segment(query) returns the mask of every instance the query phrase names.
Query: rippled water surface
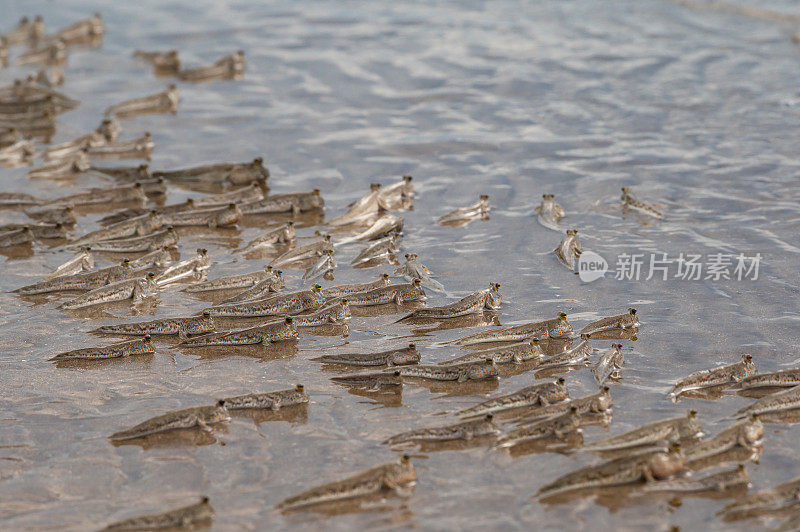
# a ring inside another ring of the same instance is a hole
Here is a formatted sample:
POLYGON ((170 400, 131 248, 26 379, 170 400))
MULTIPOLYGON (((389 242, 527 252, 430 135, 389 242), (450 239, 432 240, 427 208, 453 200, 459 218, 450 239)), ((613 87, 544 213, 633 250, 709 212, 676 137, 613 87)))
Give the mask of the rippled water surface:
MULTIPOLYGON (((100 50, 71 49, 63 91, 83 104, 58 118, 57 143, 93 130, 108 104, 161 90, 169 83, 132 58, 133 49, 179 49, 184 64, 201 65, 240 48, 246 52, 247 70, 243 81, 178 85, 182 98, 178 115, 150 115, 123 121, 123 139, 150 131, 156 143, 151 168, 162 169, 263 156, 271 173, 271 193, 321 189, 331 218, 367 191, 369 182, 392 183, 405 173, 414 176, 418 198, 405 217, 403 249, 418 256, 447 288, 447 295, 429 292, 428 305, 444 304, 497 280, 505 299, 498 321, 510 324, 568 313, 576 330, 595 318, 637 307, 643 323, 613 394, 613 422, 608 429, 586 428, 587 441, 695 407, 711 435, 725 425, 717 421, 750 401, 739 396, 671 403, 666 394, 676 378, 753 353, 760 371, 791 367, 798 362, 798 263, 800 219, 797 143, 800 133, 800 52, 791 39, 797 7, 790 2, 755 3, 788 16, 778 20, 654 1, 496 2, 376 4, 331 2, 267 3, 250 0, 226 3, 109 2, 101 9, 108 30, 100 50), (763 260, 757 281, 614 280, 614 276, 584 284, 549 255, 561 236, 539 225, 532 212, 542 193, 553 193, 568 213, 563 226, 578 228, 584 246, 614 263, 620 253, 762 253, 763 260), (621 215, 617 198, 623 184, 665 207, 665 220, 654 224, 621 215), (434 225, 437 217, 484 194, 491 196, 491 219, 459 228, 434 225)), ((208 494, 216 511, 214 530, 301 528, 568 529, 726 529, 768 525, 768 521, 723 523, 713 515, 725 501, 686 497, 678 508, 659 497, 616 503, 577 498, 561 505, 540 504, 531 495, 548 481, 599 459, 590 455, 532 454, 517 457, 484 447, 430 453, 414 459, 420 478, 412 497, 344 515, 278 514, 272 507, 290 494, 395 458, 380 441, 396 432, 453 421, 440 413, 474 403, 489 393, 509 393, 532 382, 530 372, 500 379, 496 384, 462 387, 404 386, 401 395, 363 398, 329 382, 334 373, 309 360, 324 350, 378 350, 415 340, 427 361, 440 361, 463 353, 447 343, 466 331, 396 324, 398 313, 353 317, 349 337, 303 334, 295 347, 190 351, 160 341, 155 357, 62 369, 46 361, 57 352, 105 342, 86 331, 131 316, 129 306, 113 306, 106 313, 69 314, 54 308, 61 298, 23 299, 8 291, 33 282, 72 255, 37 244, 33 256, 11 256, 0 267, 0 318, 4 348, 0 352, 0 528, 7 530, 86 530, 136 514, 164 510, 208 494), (207 403, 217 397, 285 388, 300 381, 308 387, 313 403, 283 420, 235 417, 224 431, 156 442, 152 447, 110 445, 107 435, 169 410, 207 403)), ((210 278, 258 269, 265 262, 230 253, 262 230, 248 222, 238 231, 185 233, 180 244, 182 258, 205 246, 214 260, 210 278)), ((747 466, 755 491, 800 475, 796 428, 768 424, 761 461, 747 466)), ((96 11, 90 2, 4 2, 3 32, 23 15, 42 14, 50 31, 96 11)), ((53 197, 103 183, 89 176, 64 185, 30 181, 23 169, 0 169, 2 188, 53 197)), ((161 292, 154 317, 189 315, 208 304, 175 288, 161 292)), ((359 246, 339 250, 336 283, 366 281, 394 267, 354 270, 347 265, 359 246)), ((584 369, 566 375, 572 398, 596 391, 592 374, 584 369)), ((17 67, 0 71, 3 84, 29 72, 17 67)), ((80 219, 78 232, 94 229, 99 214, 80 219)), ((169 203, 198 195, 170 188, 169 203)), ((286 289, 299 288, 301 271, 291 270, 286 289)), ((319 228, 312 218, 298 233, 306 238, 319 228)), ((22 221, 21 213, 2 211, 0 221, 22 221)))

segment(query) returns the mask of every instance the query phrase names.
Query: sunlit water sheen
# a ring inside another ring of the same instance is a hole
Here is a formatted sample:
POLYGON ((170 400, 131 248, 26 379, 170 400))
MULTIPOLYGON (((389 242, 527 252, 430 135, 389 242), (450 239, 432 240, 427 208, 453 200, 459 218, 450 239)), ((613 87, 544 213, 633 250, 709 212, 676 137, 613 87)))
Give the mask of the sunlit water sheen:
MULTIPOLYGON (((670 383, 692 371, 735 361, 743 351, 752 353, 761 372, 791 366, 798 362, 797 266, 800 222, 797 151, 800 117, 800 60, 791 24, 711 11, 695 11, 667 2, 503 2, 396 6, 336 2, 272 3, 115 3, 8 1, 1 7, 3 32, 24 15, 42 14, 50 31, 101 10, 108 31, 101 50, 71 50, 63 91, 83 104, 58 119, 57 143, 92 130, 109 104, 162 90, 168 82, 131 57, 134 49, 179 49, 184 66, 199 66, 240 48, 246 51, 247 71, 243 82, 180 83, 181 103, 178 115, 150 115, 123 121, 123 140, 150 130, 156 143, 153 169, 265 157, 272 193, 320 188, 333 217, 377 180, 386 184, 413 174, 418 194, 414 210, 406 213, 403 246, 434 272, 452 298, 428 292, 434 306, 500 281, 505 299, 499 322, 506 324, 569 313, 574 327, 636 305, 643 324, 618 384, 613 386, 614 421, 606 433, 595 426, 584 430, 587 441, 695 407, 712 435, 724 425, 715 421, 750 401, 733 395, 714 402, 687 399, 674 406, 666 396, 670 383), (757 282, 601 281, 584 285, 549 255, 561 236, 538 225, 531 211, 547 191, 568 210, 563 226, 578 228, 584 247, 611 260, 621 252, 761 253, 765 259, 757 282), (666 220, 643 227, 635 217, 621 218, 617 202, 621 185, 634 185, 637 195, 666 205, 666 220), (455 229, 433 225, 440 214, 475 201, 481 192, 491 195, 492 219, 455 229)), ((0 322, 3 332, 0 437, 0 529, 9 530, 92 529, 121 518, 185 505, 206 493, 217 511, 213 530, 268 529, 292 527, 470 529, 486 528, 665 529, 674 523, 687 530, 752 528, 753 523, 724 524, 713 516, 724 502, 687 497, 678 509, 655 497, 612 509, 579 498, 564 506, 545 506, 530 497, 537 489, 565 472, 599 460, 591 455, 533 454, 516 458, 484 447, 434 453, 416 461, 420 479, 412 497, 371 511, 328 517, 307 513, 283 517, 272 506, 298 491, 396 458, 380 441, 394 433, 453 420, 434 414, 474 403, 487 392, 508 393, 530 383, 530 373, 471 388, 405 386, 400 398, 378 403, 330 383, 331 373, 309 358, 349 341, 348 350, 379 350, 415 340, 428 362, 463 354, 445 342, 466 333, 458 329, 419 334, 418 328, 394 323, 399 314, 353 318, 349 338, 303 335, 296 350, 257 348, 198 352, 159 343, 156 356, 76 368, 58 368, 45 361, 59 351, 108 342, 86 331, 119 320, 90 313, 70 314, 54 309, 59 297, 25 301, 8 291, 33 281, 72 255, 37 246, 35 256, 5 261, 0 274, 0 322), (217 397, 284 388, 304 382, 313 403, 287 422, 236 418, 212 439, 202 435, 148 448, 110 445, 107 435, 169 410, 208 403, 217 397)), ((747 464, 756 490, 800 475, 795 429, 769 425, 760 464, 747 464)), ((206 246, 214 260, 210 278, 253 270, 264 264, 229 252, 260 232, 256 226, 236 231, 184 236, 180 249, 183 259, 206 246)), ((24 169, 0 170, 2 188, 52 197, 102 183, 88 178, 63 187, 28 180, 24 169)), ((172 287, 161 294, 155 317, 193 314, 207 304, 172 287)), ((358 245, 339 251, 336 282, 364 282, 391 267, 355 271, 347 266, 358 245)), ((568 373, 570 394, 577 398, 597 390, 590 371, 568 373)), ((12 67, 0 72, 4 84, 29 71, 12 67)), ((94 229, 98 214, 80 219, 79 232, 94 229)), ((790 2, 769 2, 769 8, 797 15, 790 2)), ((170 203, 194 195, 170 188, 170 203)), ((2 221, 23 220, 23 215, 3 210, 2 221)), ((300 271, 294 270, 286 289, 298 288, 300 271)), ((117 317, 131 315, 127 305, 110 308, 117 317)))

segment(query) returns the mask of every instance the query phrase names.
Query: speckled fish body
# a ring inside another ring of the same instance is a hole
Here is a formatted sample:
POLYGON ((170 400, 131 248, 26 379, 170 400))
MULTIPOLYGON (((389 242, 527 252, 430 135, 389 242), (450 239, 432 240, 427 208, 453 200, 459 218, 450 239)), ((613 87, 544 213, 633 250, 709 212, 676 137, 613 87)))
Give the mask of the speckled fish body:
POLYGON ((387 211, 409 209, 413 204, 413 200, 415 196, 412 176, 405 175, 400 181, 379 189, 377 199, 380 206, 387 211))
POLYGON ((184 81, 195 82, 226 79, 239 79, 243 76, 245 65, 244 52, 240 50, 216 61, 211 65, 192 69, 184 70, 179 73, 179 77, 184 81))
POLYGON ((147 164, 140 164, 142 165, 127 167, 103 167, 91 166, 90 171, 100 173, 107 177, 120 181, 134 181, 149 180, 153 178, 151 173, 147 164))
POLYGON ((61 309, 75 309, 112 302, 132 299, 134 303, 155 294, 159 291, 159 287, 154 281, 152 277, 146 278, 137 278, 118 281, 87 292, 75 298, 65 302, 58 307, 61 309))
POLYGON ((577 235, 577 230, 567 230, 566 235, 558 247, 553 250, 560 262, 571 270, 574 270, 575 262, 582 252, 581 245, 577 235))
POLYGON ((271 298, 285 286, 285 281, 280 270, 273 270, 268 266, 271 272, 269 276, 264 278, 254 285, 240 292, 236 295, 223 301, 223 304, 228 304, 242 302, 253 301, 271 298))
POLYGON ((794 368, 767 373, 751 375, 740 380, 739 384, 739 388, 744 389, 750 389, 764 387, 792 387, 800 385, 800 368, 794 368))
POLYGON ((155 281, 160 287, 196 275, 210 267, 211 261, 206 249, 198 249, 197 255, 190 259, 181 262, 170 267, 155 277, 155 281))
POLYGON ((161 73, 169 73, 176 74, 180 69, 180 62, 179 55, 177 50, 151 52, 138 50, 134 52, 134 57, 141 59, 153 65, 154 69, 161 73))
POLYGON ((214 517, 214 511, 209 502, 208 498, 204 497, 200 502, 163 513, 139 516, 127 519, 107 526, 100 532, 128 532, 139 531, 172 530, 179 528, 190 528, 210 523, 214 517))
POLYGON ((196 427, 204 428, 211 424, 230 421, 230 416, 223 402, 221 401, 214 405, 208 406, 192 407, 171 412, 149 419, 129 429, 112 434, 109 438, 113 441, 121 441, 138 438, 154 434, 177 429, 188 429, 196 427))
POLYGON ((468 220, 481 217, 485 217, 490 211, 490 205, 488 196, 483 195, 477 202, 469 206, 457 209, 449 213, 444 215, 437 220, 437 223, 444 224, 468 220))
POLYGON ((16 65, 24 65, 37 64, 47 66, 53 66, 62 65, 66 60, 66 46, 63 41, 58 40, 39 48, 33 49, 25 52, 18 56, 16 60, 16 65))
POLYGON ((143 236, 151 234, 163 225, 163 220, 157 215, 152 213, 148 213, 141 216, 119 222, 102 229, 86 234, 70 244, 73 246, 81 246, 92 245, 98 242, 116 239, 120 239, 137 236, 143 236))
POLYGON ((241 251, 247 253, 261 249, 273 247, 280 244, 286 244, 290 243, 296 239, 296 234, 293 222, 288 222, 259 236, 248 243, 241 251))
POLYGON ((84 348, 60 353, 49 360, 57 362, 68 360, 98 360, 118 358, 155 353, 155 349, 148 335, 145 338, 132 340, 114 344, 108 346, 91 348, 84 348))
POLYGON ((449 305, 419 309, 406 316, 408 318, 421 318, 444 319, 462 316, 483 311, 484 309, 491 310, 496 310, 499 306, 502 299, 499 293, 499 285, 493 283, 492 287, 488 289, 479 291, 469 295, 456 302, 449 305))
POLYGON ((454 359, 439 363, 439 365, 469 362, 485 360, 489 358, 498 364, 514 363, 517 364, 534 360, 544 360, 544 354, 537 338, 501 347, 485 350, 477 351, 454 359))
POLYGON ((145 132, 142 136, 137 138, 126 141, 113 141, 101 145, 88 148, 88 154, 92 157, 140 158, 149 159, 155 145, 149 133, 145 132))
POLYGON ((445 292, 443 285, 431 277, 429 269, 425 265, 418 263, 418 258, 416 254, 405 254, 406 263, 402 266, 394 271, 395 275, 402 275, 406 280, 411 281, 419 279, 424 286, 428 286, 437 291, 445 292))
POLYGON ((44 205, 39 208, 26 210, 24 214, 30 218, 49 223, 60 223, 66 226, 74 225, 77 221, 74 209, 70 206, 63 207, 44 205))
POLYGON ((232 203, 239 204, 259 200, 264 198, 264 193, 262 187, 262 183, 254 182, 251 185, 229 191, 216 194, 210 194, 193 200, 195 205, 199 208, 210 207, 219 207, 228 205, 232 203))
POLYGON ((153 177, 161 177, 169 181, 188 183, 213 183, 239 185, 246 185, 256 181, 266 180, 269 176, 269 171, 263 164, 263 159, 259 157, 250 162, 244 163, 221 163, 168 171, 153 172, 153 177))
POLYGON ((32 207, 41 205, 45 203, 45 200, 24 193, 4 192, 0 194, 0 205, 7 207, 32 207))
POLYGON ((270 267, 265 267, 264 269, 252 272, 219 278, 195 284, 184 289, 183 291, 193 293, 200 292, 235 289, 242 289, 252 287, 266 279, 276 279, 281 276, 270 267))
POLYGON ((398 366, 415 364, 419 363, 421 356, 413 343, 407 347, 374 353, 349 353, 325 355, 311 359, 313 360, 330 364, 338 364, 354 366, 398 366))
POLYGON ((161 267, 169 265, 173 262, 171 253, 167 247, 162 247, 162 248, 148 253, 136 259, 130 261, 131 268, 142 269, 152 267, 161 267))
POLYGON ((106 240, 92 244, 92 249, 96 251, 119 252, 140 252, 151 251, 166 247, 173 247, 178 243, 179 237, 177 233, 172 229, 167 230, 140 237, 129 238, 113 240, 106 240))
POLYGON ((707 370, 698 371, 678 381, 670 392, 670 395, 676 402, 679 395, 688 391, 723 385, 738 382, 747 377, 755 374, 757 370, 750 355, 743 355, 741 361, 731 364, 707 370))
POLYGON ((556 318, 539 322, 529 323, 501 329, 492 329, 464 337, 456 341, 459 345, 472 345, 491 342, 514 341, 520 341, 536 337, 542 340, 550 338, 568 338, 572 333, 572 328, 567 319, 566 314, 562 313, 556 318))
POLYGON ((497 447, 509 447, 532 440, 553 437, 560 439, 579 428, 581 423, 581 417, 574 406, 568 409, 565 413, 549 418, 544 419, 532 424, 509 432, 498 438, 497 447))
POLYGON ((329 236, 319 240, 290 250, 277 257, 270 262, 270 266, 277 267, 308 259, 314 257, 318 257, 327 251, 334 251, 329 236))
POLYGON ((640 213, 659 219, 663 219, 663 214, 650 204, 638 199, 633 195, 631 187, 622 187, 622 192, 621 199, 623 207, 634 210, 640 213))
POLYGON ((588 365, 588 359, 594 350, 589 339, 584 338, 582 341, 572 348, 562 353, 546 358, 542 363, 537 366, 537 370, 555 368, 563 366, 580 365, 588 365))
POLYGON ((226 408, 230 410, 253 409, 269 409, 275 411, 280 409, 302 404, 309 403, 309 397, 302 385, 298 385, 297 387, 290 389, 273 392, 250 394, 228 398, 224 399, 226 408))
POLYGON ((51 36, 52 38, 59 39, 68 44, 74 44, 83 43, 91 38, 101 37, 104 33, 104 29, 103 22, 99 14, 95 14, 87 19, 81 20, 71 25, 60 30, 51 36))
POLYGON ((696 412, 692 411, 687 415, 653 422, 628 432, 598 441, 584 444, 581 450, 590 451, 602 451, 617 450, 664 442, 671 442, 694 436, 700 431, 701 426, 696 417, 696 412))
POLYGON ((445 426, 419 429, 401 433, 387 439, 382 443, 392 446, 400 444, 418 442, 435 442, 459 440, 463 440, 468 441, 476 437, 494 435, 498 434, 500 431, 496 425, 492 422, 491 416, 487 416, 476 420, 467 421, 445 426))
POLYGON ((544 194, 541 204, 534 209, 534 213, 538 215, 538 220, 541 225, 550 229, 555 230, 560 232, 562 230, 558 227, 558 223, 565 216, 565 212, 562 206, 555 202, 553 194, 544 194))
POLYGON ((800 408, 800 386, 794 386, 794 387, 764 396, 751 404, 737 411, 734 417, 740 418, 745 417, 751 414, 760 414, 800 408))
POLYGON ((0 225, 0 234, 9 234, 22 231, 26 228, 30 229, 33 239, 55 239, 66 238, 67 234, 67 228, 60 223, 53 224, 49 223, 13 224, 4 224, 0 225))
POLYGON ((497 377, 498 373, 497 368, 493 361, 484 361, 480 362, 472 362, 463 364, 443 365, 421 365, 405 366, 398 369, 403 377, 412 377, 440 381, 452 381, 465 382, 469 380, 480 380, 497 377))
POLYGON ((784 522, 777 526, 769 529, 769 532, 797 532, 800 528, 800 512, 796 511, 787 518, 784 522))
MULTIPOLYGON (((142 207, 132 207, 116 211, 98 220, 101 225, 108 226, 147 214, 152 213, 159 215, 164 214, 169 214, 198 210, 193 199, 189 198, 184 202, 159 206, 153 206, 149 208, 142 207)), ((141 184, 146 195, 158 195, 165 194, 164 190, 160 190, 156 187, 165 187, 163 178, 144 181, 140 180, 136 182, 141 184), (154 182, 156 186, 149 184, 154 182), (148 183, 146 187, 144 183, 148 183)))
POLYGON ((715 436, 707 440, 701 441, 684 449, 684 454, 688 461, 696 461, 716 455, 738 446, 751 449, 763 435, 764 428, 763 423, 756 417, 757 416, 740 421, 723 430, 715 436))
POLYGON ((417 481, 417 474, 408 457, 404 456, 400 461, 381 465, 367 470, 340 481, 332 482, 312 489, 287 499, 276 506, 278 510, 287 511, 312 505, 333 502, 378 494, 384 491, 396 491, 400 492, 417 481))
MULTIPOLYGON (((32 164, 36 151, 32 142, 27 140, 19 140, 13 144, 4 147, 0 147, 0 163, 9 167, 28 165, 32 164)), ((21 203, 19 199, 15 199, 7 195, 5 206, 22 206, 26 203, 21 203)))
POLYGON ((372 372, 332 377, 331 380, 340 385, 365 387, 373 390, 377 390, 385 386, 402 386, 402 378, 399 370, 395 370, 390 372, 372 372))
POLYGON ((352 318, 348 300, 339 300, 315 312, 307 314, 299 314, 293 316, 294 320, 296 326, 310 327, 331 324, 341 325, 346 323, 352 318))
POLYGON ((17 289, 15 292, 25 295, 31 295, 61 291, 92 290, 119 281, 131 278, 135 273, 129 262, 124 262, 120 265, 116 265, 92 271, 67 276, 63 276, 43 281, 17 289))
MULTIPOLYGON (((55 115, 49 112, 43 116, 38 118, 16 123, 0 121, 0 127, 14 127, 22 136, 45 139, 51 138, 55 133, 55 115)), ((5 164, 19 165, 32 163, 32 158, 36 152, 32 141, 22 140, 14 146, 20 149, 14 155, 13 160, 5 160, 5 164)), ((74 170, 75 165, 66 165, 60 166, 60 173, 30 174, 28 176, 46 179, 68 179, 78 176, 79 172, 74 170)), ((11 147, 0 150, 0 154, 10 149, 11 147)), ((79 159, 70 159, 74 162, 79 159)))
POLYGON ((369 228, 362 232, 342 240, 336 244, 340 245, 352 242, 378 239, 386 236, 389 234, 396 234, 402 232, 404 222, 403 218, 392 214, 384 214, 369 228))
POLYGON ((327 274, 332 271, 337 267, 337 263, 334 257, 333 251, 325 251, 315 263, 306 270, 302 277, 303 280, 315 279, 316 278, 327 274))
POLYGON ((398 235, 391 235, 376 241, 360 251, 356 257, 351 261, 351 265, 355 266, 378 258, 397 254, 400 250, 397 243, 398 235))
POLYGON ((42 279, 45 281, 58 277, 74 275, 86 270, 91 270, 94 266, 94 256, 90 250, 84 249, 69 260, 58 267, 42 279))
POLYGON ((546 405, 566 400, 570 397, 563 378, 555 382, 545 382, 523 388, 513 393, 497 397, 460 411, 457 415, 467 417, 537 404, 546 405))
POLYGON ((773 488, 755 493, 750 494, 736 501, 728 504, 719 512, 729 517, 736 515, 747 516, 748 512, 770 511, 775 511, 790 507, 796 506, 800 496, 800 477, 781 484, 773 488))
POLYGON ((4 232, 0 234, 0 247, 8 247, 26 244, 36 241, 33 231, 27 226, 22 228, 4 232))
POLYGON ((383 274, 375 281, 370 282, 336 286, 323 288, 322 292, 325 297, 330 299, 337 298, 348 297, 353 294, 363 293, 383 287, 388 286, 390 282, 388 274, 383 274))
POLYGON ((237 345, 247 345, 294 340, 298 339, 298 332, 290 317, 285 319, 271 322, 258 326, 229 332, 215 333, 198 337, 182 342, 181 346, 190 347, 237 345))
POLYGON ((159 93, 129 100, 119 103, 108 108, 104 112, 105 116, 109 116, 113 115, 121 117, 138 114, 176 112, 180 98, 177 89, 174 85, 170 85, 167 90, 159 93))
POLYGON ((44 152, 43 156, 46 161, 59 159, 73 155, 78 152, 90 147, 96 147, 105 144, 106 140, 103 135, 98 132, 92 132, 92 133, 84 135, 70 141, 48 147, 44 152))
POLYGON ((621 350, 621 344, 613 344, 611 348, 604 350, 600 353, 599 359, 592 372, 596 379, 600 384, 604 383, 609 377, 617 378, 624 362, 624 355, 621 350))
MULTIPOLYGON (((144 185, 137 181, 136 183, 100 188, 93 188, 86 192, 81 192, 67 196, 63 196, 52 201, 46 205, 51 206, 70 205, 75 206, 98 205, 112 203, 126 203, 132 201, 136 201, 142 204, 147 200, 147 194, 144 185)), ((131 224, 135 223, 137 220, 132 219, 127 221, 131 224)), ((142 212, 141 216, 148 213, 142 212)))
POLYGON ((251 302, 228 304, 212 307, 206 310, 214 316, 245 317, 253 317, 283 314, 295 314, 311 310, 316 310, 324 306, 325 300, 319 289, 311 289, 277 296, 263 300, 251 302))
POLYGON ((148 335, 196 335, 209 333, 215 330, 213 318, 209 316, 194 316, 183 318, 167 318, 144 322, 130 323, 103 326, 98 328, 94 332, 110 334, 139 336, 148 335))
POLYGON ((33 22, 27 17, 23 17, 18 23, 13 30, 2 35, 8 45, 17 45, 39 40, 45 36, 45 27, 41 17, 37 17, 33 22))
POLYGON ((568 474, 541 488, 536 494, 541 497, 549 496, 562 492, 580 489, 620 485, 638 482, 645 480, 651 482, 656 479, 667 478, 682 471, 685 466, 685 459, 679 450, 672 450, 668 452, 656 451, 618 459, 595 466, 591 466, 568 474))
POLYGON ((694 493, 709 491, 714 491, 721 492, 734 487, 747 486, 750 480, 744 465, 740 464, 735 468, 715 473, 699 478, 679 478, 650 483, 644 487, 644 491, 653 492, 694 493))
POLYGON ((287 212, 291 212, 297 214, 308 211, 320 209, 324 208, 324 200, 316 188, 313 192, 282 194, 268 196, 261 200, 242 204, 241 207, 243 213, 247 215, 260 214, 275 214, 287 212))
POLYGON ((582 329, 579 334, 591 334, 616 329, 623 329, 639 327, 639 321, 636 313, 636 309, 630 308, 627 313, 600 319, 589 324, 582 329))
POLYGON ((534 422, 542 418, 560 415, 568 411, 571 407, 575 407, 579 414, 606 412, 610 409, 613 403, 609 387, 603 387, 598 393, 572 400, 567 400, 551 404, 539 406, 530 410, 526 409, 524 415, 518 419, 518 423, 525 423, 534 422))
POLYGON ((379 213, 381 206, 380 207, 379 197, 381 186, 380 184, 372 184, 370 192, 349 206, 348 210, 342 215, 330 219, 327 223, 332 226, 341 226, 360 223, 379 213))
POLYGON ((241 209, 234 203, 222 208, 215 208, 190 211, 167 214, 161 214, 164 223, 172 225, 176 227, 187 226, 206 226, 212 228, 230 226, 238 224, 241 219, 242 215, 241 209))
POLYGON ((411 301, 423 301, 427 298, 418 280, 412 283, 391 285, 379 288, 363 293, 352 294, 347 297, 351 305, 358 306, 365 306, 385 304, 394 302, 399 305, 411 301))

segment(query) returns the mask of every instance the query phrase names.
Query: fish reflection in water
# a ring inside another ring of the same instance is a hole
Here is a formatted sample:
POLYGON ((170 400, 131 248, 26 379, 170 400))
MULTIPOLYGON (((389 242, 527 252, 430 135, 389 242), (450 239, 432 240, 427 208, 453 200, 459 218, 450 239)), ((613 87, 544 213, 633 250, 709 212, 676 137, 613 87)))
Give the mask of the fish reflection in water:
POLYGON ((471 380, 465 382, 449 381, 436 381, 414 377, 403 377, 404 384, 418 386, 427 388, 431 394, 440 394, 445 397, 467 396, 472 395, 481 396, 498 389, 499 385, 498 378, 475 381, 471 380))
POLYGON ((202 446, 213 445, 219 441, 217 436, 228 432, 227 426, 223 425, 218 425, 209 430, 185 429, 174 429, 167 432, 156 433, 145 436, 123 440, 112 440, 111 443, 116 447, 131 445, 139 446, 144 450, 167 447, 202 446))
POLYGON ((346 386, 348 393, 352 395, 365 398, 370 400, 370 404, 380 405, 386 408, 394 408, 402 406, 402 385, 396 386, 383 386, 376 389, 372 389, 359 386, 346 386))
MULTIPOLYGON (((418 336, 424 336, 432 332, 437 331, 468 328, 491 325, 500 326, 498 314, 494 312, 485 312, 483 313, 466 315, 444 320, 429 318, 408 318, 402 320, 403 325, 411 325, 411 334, 418 336), (430 324, 430 327, 423 327, 430 324)), ((483 348, 486 346, 479 346, 483 348)))
POLYGON ((231 417, 236 418, 247 418, 252 420, 256 426, 263 423, 279 421, 294 424, 306 424, 308 421, 308 404, 300 404, 274 411, 269 409, 242 409, 230 410, 231 417))
POLYGON ((260 362, 267 362, 282 359, 289 359, 295 357, 299 350, 296 342, 291 341, 287 342, 267 343, 251 345, 229 346, 210 346, 189 348, 178 346, 185 355, 194 356, 202 360, 211 360, 219 358, 234 356, 244 357, 256 359, 260 362))
POLYGON ((545 438, 524 440, 502 449, 513 458, 519 458, 533 454, 550 453, 565 453, 572 450, 579 449, 584 440, 583 434, 577 430, 565 435, 561 438, 554 436, 550 436, 545 438))

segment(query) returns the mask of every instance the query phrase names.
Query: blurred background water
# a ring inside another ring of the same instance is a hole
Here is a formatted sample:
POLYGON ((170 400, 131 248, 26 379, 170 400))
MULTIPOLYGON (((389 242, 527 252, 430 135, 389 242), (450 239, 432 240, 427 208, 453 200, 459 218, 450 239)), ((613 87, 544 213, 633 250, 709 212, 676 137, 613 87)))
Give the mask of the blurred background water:
MULTIPOLYGON (((736 3, 781 14, 762 18, 746 11, 693 8, 667 1, 423 2, 414 3, 312 2, 54 2, 5 0, 0 7, 3 32, 11 29, 21 16, 41 14, 51 31, 100 11, 107 28, 101 49, 70 51, 63 92, 82 101, 80 108, 59 117, 56 143, 94 130, 108 104, 159 91, 169 83, 132 57, 133 50, 179 49, 184 65, 200 66, 241 48, 246 54, 246 76, 239 82, 179 83, 181 102, 178 115, 147 115, 123 122, 123 139, 150 131, 156 144, 150 167, 160 169, 265 157, 273 193, 321 188, 329 217, 338 215, 373 182, 388 183, 413 174, 418 195, 413 211, 405 212, 404 250, 418 254, 454 298, 499 281, 505 298, 500 323, 550 318, 565 310, 576 328, 597 317, 637 307, 643 324, 618 385, 613 386, 614 416, 609 435, 695 407, 710 434, 725 425, 715 421, 749 402, 740 397, 672 404, 665 395, 677 377, 734 360, 749 351, 762 371, 794 366, 798 357, 798 230, 800 226, 797 143, 800 132, 800 51, 793 41, 800 5, 784 1, 736 3), (756 281, 615 280, 612 276, 584 284, 549 255, 561 236, 539 225, 532 213, 543 193, 553 193, 568 212, 563 227, 579 229, 583 245, 613 263, 620 253, 762 253, 761 270, 756 281), (624 185, 665 206, 665 221, 647 224, 619 213, 619 189, 624 185), (491 220, 457 228, 436 226, 435 218, 486 193, 492 200, 491 220)), ((443 342, 465 334, 461 329, 427 332, 394 322, 398 315, 354 317, 349 338, 303 335, 296 350, 243 350, 210 358, 161 343, 155 358, 90 368, 56 368, 45 361, 57 352, 102 342, 85 331, 116 320, 104 315, 79 318, 8 293, 68 259, 70 253, 39 248, 32 257, 11 257, 0 268, 0 323, 5 348, 0 353, 0 528, 7 530, 86 530, 128 516, 167 509, 207 493, 217 513, 213 530, 298 528, 551 529, 745 529, 755 523, 723 523, 713 516, 723 501, 686 498, 678 509, 657 498, 611 507, 578 498, 566 505, 541 505, 531 494, 561 474, 598 460, 593 456, 542 454, 517 457, 484 448, 432 453, 417 461, 420 480, 411 498, 364 512, 328 517, 315 514, 279 515, 272 506, 295 492, 395 458, 381 441, 390 434, 447 420, 434 414, 476 402, 491 386, 454 396, 407 385, 400 401, 381 404, 335 386, 312 356, 348 341, 347 350, 375 350, 415 340, 429 361, 461 354, 443 342), (286 423, 237 418, 216 438, 150 448, 110 446, 106 435, 168 410, 206 403, 217 397, 286 387, 304 382, 313 397, 305 415, 286 423)), ((747 466, 757 490, 800 475, 795 428, 769 425, 760 462, 747 466)), ((208 247, 214 261, 211 277, 257 269, 262 263, 231 255, 231 246, 254 237, 260 229, 246 226, 239 235, 191 235, 180 242, 184 259, 198 246, 208 247)), ((29 180, 22 169, 0 169, 1 188, 52 197, 101 183, 86 179, 61 187, 29 180)), ((172 288, 161 294, 155 317, 186 315, 207 305, 172 288)), ((352 247, 341 255, 335 282, 369 281, 388 267, 360 271, 348 268, 352 247)), ((566 375, 573 398, 596 391, 589 371, 566 375)), ((495 392, 508 393, 530 383, 530 373, 500 380, 495 392)), ((0 72, 3 84, 30 71, 13 66, 0 72)), ((169 202, 181 201, 192 194, 170 188, 169 202)), ((80 232, 93 229, 96 215, 80 220, 80 232)), ((429 306, 454 300, 430 292, 429 306)), ((607 434, 595 426, 584 433, 587 440, 607 434)), ((295 270, 289 288, 301 285, 295 270)))

